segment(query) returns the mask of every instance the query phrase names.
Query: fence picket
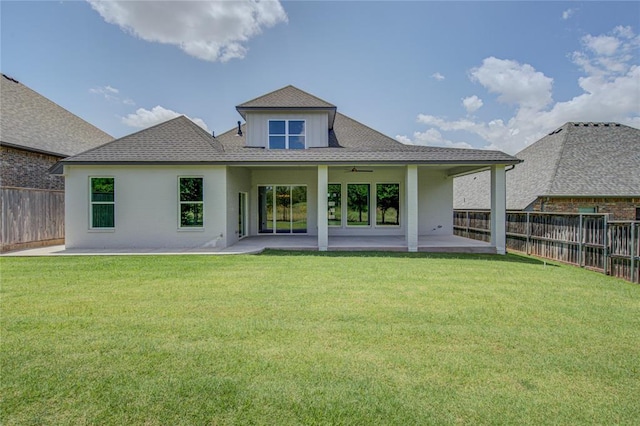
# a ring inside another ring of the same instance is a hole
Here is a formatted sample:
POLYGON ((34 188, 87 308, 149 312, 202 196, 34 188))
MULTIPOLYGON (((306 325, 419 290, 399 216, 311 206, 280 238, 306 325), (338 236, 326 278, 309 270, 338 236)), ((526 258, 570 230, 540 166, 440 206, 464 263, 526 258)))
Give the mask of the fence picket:
POLYGON ((3 251, 39 245, 45 245, 52 242, 59 243, 64 239, 64 191, 1 187, 1 212, 0 239, 3 251))
MULTIPOLYGON (((576 214, 529 212, 506 212, 506 226, 507 248, 535 256, 547 258, 595 270, 634 282, 640 282, 640 221, 609 221, 606 214, 576 214)), ((454 210, 454 234, 474 239, 490 241, 489 219, 491 211, 482 211, 454 210), (459 218, 471 217, 466 223, 459 218)))

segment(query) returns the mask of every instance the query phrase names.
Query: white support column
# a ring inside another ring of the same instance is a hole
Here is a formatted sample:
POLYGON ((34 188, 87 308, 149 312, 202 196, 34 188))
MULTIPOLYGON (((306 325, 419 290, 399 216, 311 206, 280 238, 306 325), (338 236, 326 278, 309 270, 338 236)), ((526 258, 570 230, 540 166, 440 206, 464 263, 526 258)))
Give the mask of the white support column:
POLYGON ((504 164, 491 167, 491 245, 495 247, 497 254, 506 254, 506 177, 504 164))
POLYGON ((406 201, 407 215, 406 238, 409 252, 418 252, 418 178, 418 172, 417 165, 407 165, 406 174, 406 201))
POLYGON ((318 165, 318 171, 317 182, 318 180, 317 203, 318 208, 317 212, 318 234, 318 251, 328 251, 328 165, 318 165))

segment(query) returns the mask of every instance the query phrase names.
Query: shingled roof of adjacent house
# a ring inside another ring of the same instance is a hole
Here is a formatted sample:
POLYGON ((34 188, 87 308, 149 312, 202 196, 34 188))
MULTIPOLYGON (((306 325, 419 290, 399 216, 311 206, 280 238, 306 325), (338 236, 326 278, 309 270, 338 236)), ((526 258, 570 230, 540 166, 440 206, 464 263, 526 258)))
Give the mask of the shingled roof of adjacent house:
MULTIPOLYGON (((585 123, 569 122, 515 155, 525 161, 507 173, 507 209, 525 210, 539 197, 640 197, 640 130, 616 123, 585 123)), ((454 182, 454 207, 462 209, 489 209, 490 190, 488 173, 478 173, 458 178, 454 182)))
MULTIPOLYGON (((246 127, 241 125, 242 134, 235 128, 214 138, 187 118, 182 116, 122 138, 100 147, 66 159, 52 170, 60 173, 60 164, 194 164, 198 163, 215 164, 302 164, 405 163, 470 165, 483 164, 515 164, 520 160, 498 151, 458 149, 405 145, 340 113, 335 113, 334 128, 328 129, 329 147, 295 150, 269 149, 246 146, 246 127)), ((297 109, 304 109, 311 104, 329 104, 290 86, 246 103, 253 105, 271 105, 278 110, 284 102, 290 95, 298 99, 307 98, 297 109), (280 99, 275 103, 274 98, 280 99)))
POLYGON ((3 74, 0 78, 0 104, 2 108, 0 123, 0 144, 3 145, 61 157, 77 154, 113 140, 111 136, 12 78, 3 74))

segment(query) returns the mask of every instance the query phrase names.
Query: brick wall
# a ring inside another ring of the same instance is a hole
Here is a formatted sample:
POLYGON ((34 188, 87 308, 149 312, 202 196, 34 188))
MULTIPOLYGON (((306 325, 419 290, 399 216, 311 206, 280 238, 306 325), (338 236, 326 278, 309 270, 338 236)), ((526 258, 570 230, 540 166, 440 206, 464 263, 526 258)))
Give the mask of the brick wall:
POLYGON ((640 208, 640 198, 556 198, 542 199, 538 198, 532 208, 535 211, 569 213, 578 213, 580 208, 596 207, 596 213, 610 214, 610 219, 615 220, 636 220, 636 208, 640 208))
POLYGON ((64 189, 64 179, 60 176, 55 176, 48 173, 48 169, 61 159, 57 157, 4 146, 1 146, 0 180, 0 185, 10 187, 14 187, 44 189, 53 189, 60 190, 64 189))

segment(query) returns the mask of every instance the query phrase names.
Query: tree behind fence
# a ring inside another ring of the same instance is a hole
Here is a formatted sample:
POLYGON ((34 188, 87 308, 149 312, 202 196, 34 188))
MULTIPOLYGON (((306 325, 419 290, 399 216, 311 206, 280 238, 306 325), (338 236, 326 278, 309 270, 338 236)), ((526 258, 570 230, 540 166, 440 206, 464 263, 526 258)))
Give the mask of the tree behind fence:
POLYGON ((2 244, 1 248, 2 252, 16 249, 34 247, 53 244, 62 244, 64 240, 64 191, 16 188, 3 186, 0 190, 1 210, 1 230, 0 239, 2 244))
MULTIPOLYGON (((588 268, 635 282, 640 282, 640 222, 628 221, 609 221, 606 214, 570 214, 531 212, 507 212, 506 219, 507 249, 588 268)), ((486 241, 490 241, 490 211, 466 210, 454 210, 454 234, 461 236, 486 241)))

